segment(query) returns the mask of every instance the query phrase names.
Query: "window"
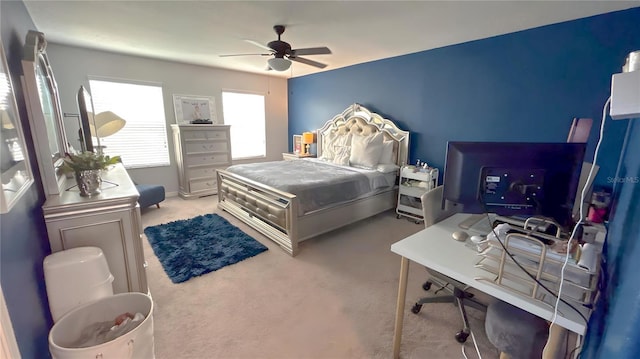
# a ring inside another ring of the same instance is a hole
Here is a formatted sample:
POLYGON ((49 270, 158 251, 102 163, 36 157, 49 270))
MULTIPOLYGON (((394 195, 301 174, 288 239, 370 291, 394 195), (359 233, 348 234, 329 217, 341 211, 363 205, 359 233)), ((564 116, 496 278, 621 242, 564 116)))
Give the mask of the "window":
POLYGON ((266 156, 265 103, 264 95, 247 93, 229 92, 222 91, 222 100, 224 124, 230 125, 232 155, 234 159, 266 156))
POLYGON ((158 85, 90 79, 89 83, 95 112, 98 114, 105 111, 111 111, 126 120, 126 124, 121 130, 110 136, 100 138, 100 146, 106 146, 104 153, 111 156, 120 155, 126 168, 135 168, 165 166, 169 166, 169 158, 162 88, 158 85))

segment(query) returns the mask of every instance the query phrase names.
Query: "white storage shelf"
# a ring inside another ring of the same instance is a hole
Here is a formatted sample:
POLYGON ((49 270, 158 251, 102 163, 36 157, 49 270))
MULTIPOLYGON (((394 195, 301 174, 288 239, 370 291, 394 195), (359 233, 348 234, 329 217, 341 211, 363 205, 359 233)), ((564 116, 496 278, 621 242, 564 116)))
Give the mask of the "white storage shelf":
POLYGON ((421 198, 423 194, 437 186, 439 173, 437 168, 422 168, 418 169, 412 166, 406 166, 401 168, 400 175, 398 197, 396 212, 398 218, 405 217, 413 219, 419 224, 423 220, 421 198))

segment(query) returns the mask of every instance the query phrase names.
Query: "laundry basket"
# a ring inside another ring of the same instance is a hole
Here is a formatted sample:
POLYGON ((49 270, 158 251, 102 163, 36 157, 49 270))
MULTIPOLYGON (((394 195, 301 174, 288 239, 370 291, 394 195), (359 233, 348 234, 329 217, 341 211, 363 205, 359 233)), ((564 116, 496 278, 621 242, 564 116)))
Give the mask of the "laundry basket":
POLYGON ((154 359, 153 315, 153 303, 151 297, 142 293, 132 292, 130 293, 122 293, 102 298, 85 304, 67 313, 54 325, 49 334, 49 348, 53 358, 62 359, 97 358, 108 359, 112 358, 119 359, 135 358, 154 359), (93 346, 81 348, 74 347, 74 343, 82 336, 87 327, 97 323, 112 321, 123 313, 142 314, 144 318, 139 325, 129 332, 107 342, 93 346))

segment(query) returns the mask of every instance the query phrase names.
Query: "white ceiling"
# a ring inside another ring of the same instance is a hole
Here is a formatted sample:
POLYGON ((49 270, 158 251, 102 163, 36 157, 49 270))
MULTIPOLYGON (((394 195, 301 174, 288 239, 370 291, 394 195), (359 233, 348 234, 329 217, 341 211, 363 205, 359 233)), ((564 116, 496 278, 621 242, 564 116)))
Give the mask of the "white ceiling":
POLYGON ((295 77, 357 64, 426 50, 540 26, 640 6, 640 1, 368 1, 91 1, 39 1, 25 0, 26 6, 38 30, 44 32, 48 41, 115 52, 208 66, 287 77, 295 77), (280 23, 287 27, 281 38, 295 48, 326 46, 332 50, 333 54, 304 57, 329 65, 323 70, 296 62, 286 72, 266 71, 267 56, 218 57, 219 54, 262 53, 263 49, 244 40, 253 40, 265 45, 278 37, 271 27, 280 23))

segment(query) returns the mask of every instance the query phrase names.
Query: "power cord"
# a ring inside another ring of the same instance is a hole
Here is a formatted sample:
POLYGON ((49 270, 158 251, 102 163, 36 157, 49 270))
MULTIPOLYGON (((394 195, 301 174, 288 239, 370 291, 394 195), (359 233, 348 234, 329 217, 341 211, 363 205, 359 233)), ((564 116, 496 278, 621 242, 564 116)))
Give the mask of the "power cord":
MULTIPOLYGON (((571 242, 575 236, 576 231, 582 224, 585 216, 584 213, 584 202, 586 194, 587 186, 585 185, 581 192, 580 205, 580 217, 578 221, 574 226, 571 235, 567 244, 567 252, 561 271, 561 275, 558 294, 554 308, 554 312, 550 326, 554 325, 557 317, 558 308, 564 281, 564 275, 570 254, 571 242)), ((603 106, 602 117, 598 141, 594 153, 593 164, 590 169, 588 177, 585 183, 587 184, 591 182, 597 162, 597 158, 604 135, 604 128, 606 120, 606 111, 611 101, 611 97, 609 97, 603 106)), ((588 324, 588 320, 587 322, 584 324, 588 324)), ((545 351, 547 349, 545 345, 545 351)))
MULTIPOLYGON (((482 359, 482 356, 478 347, 473 331, 469 328, 470 330, 470 332, 474 346, 479 359, 482 359)), ((463 355, 465 359, 469 359, 468 358, 465 351, 465 346, 463 342, 461 346, 462 355, 463 355)))

